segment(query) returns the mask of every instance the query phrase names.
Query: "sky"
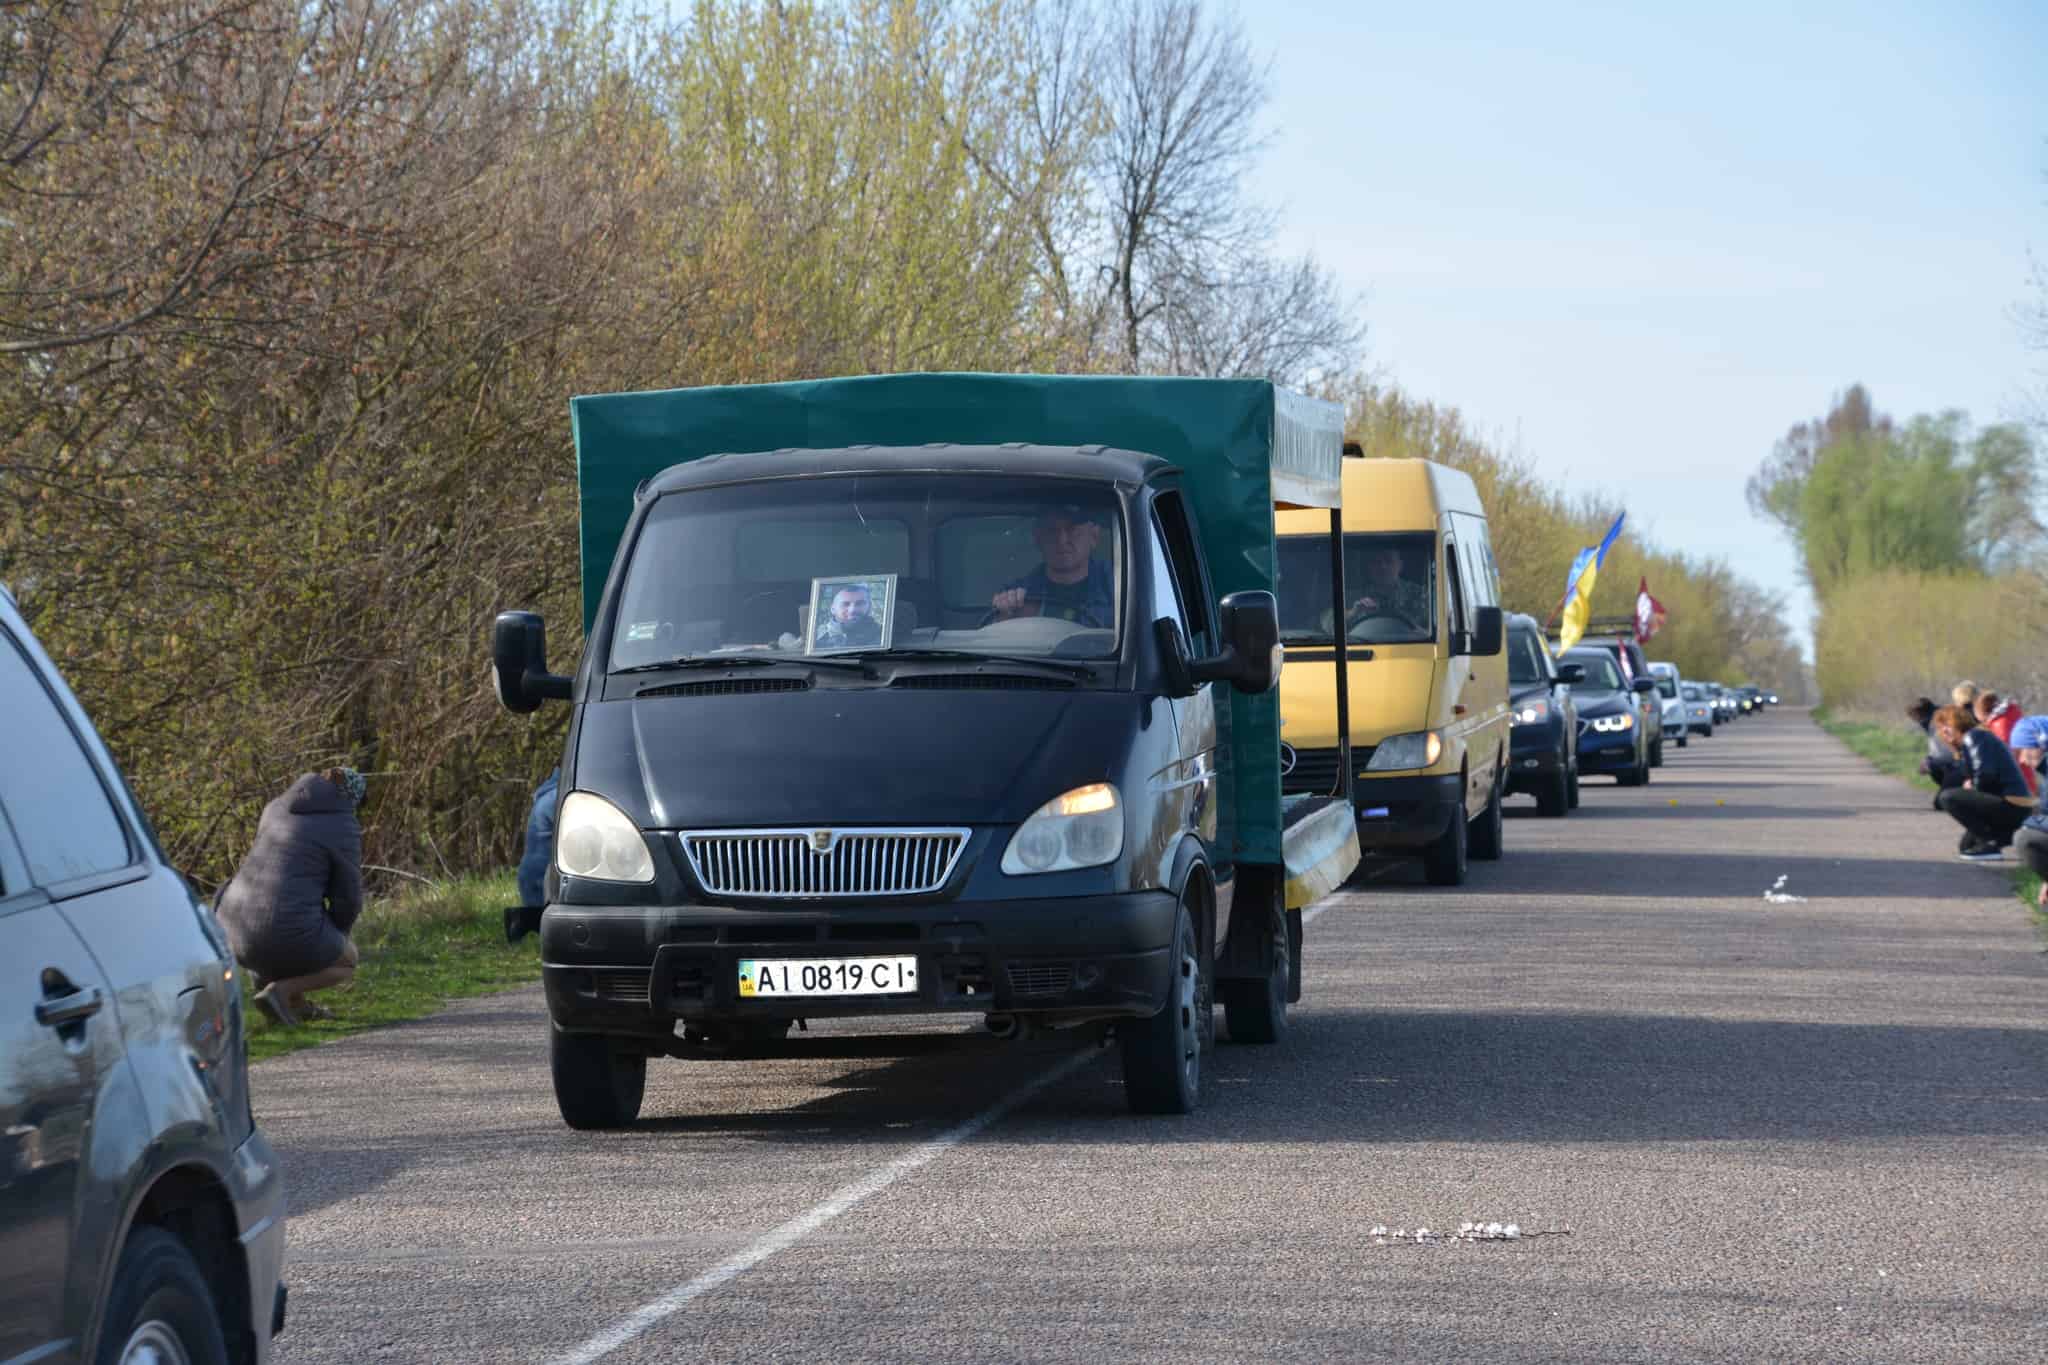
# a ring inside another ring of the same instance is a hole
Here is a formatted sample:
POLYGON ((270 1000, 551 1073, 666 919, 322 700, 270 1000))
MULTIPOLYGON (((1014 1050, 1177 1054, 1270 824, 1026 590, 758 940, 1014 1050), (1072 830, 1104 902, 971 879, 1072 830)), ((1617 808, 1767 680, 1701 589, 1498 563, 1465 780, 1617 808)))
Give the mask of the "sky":
POLYGON ((2013 314, 2030 296, 2031 260, 2048 256, 2048 2, 1918 4, 1468 4, 1446 7, 1332 0, 1259 0, 1238 8, 1255 47, 1271 60, 1270 144, 1246 190, 1281 210, 1283 250, 1313 254, 1364 302, 1369 367, 1410 394, 1448 404, 1567 492, 1601 491, 1626 505, 1630 527, 1668 550, 1719 557, 1789 601, 1789 622, 1810 652, 1810 605, 1787 537, 1747 511, 1743 483, 1791 424, 1824 413, 1835 393, 1858 381, 1895 418, 1960 407, 1979 424, 2020 417, 2048 362, 2027 346, 2013 314))

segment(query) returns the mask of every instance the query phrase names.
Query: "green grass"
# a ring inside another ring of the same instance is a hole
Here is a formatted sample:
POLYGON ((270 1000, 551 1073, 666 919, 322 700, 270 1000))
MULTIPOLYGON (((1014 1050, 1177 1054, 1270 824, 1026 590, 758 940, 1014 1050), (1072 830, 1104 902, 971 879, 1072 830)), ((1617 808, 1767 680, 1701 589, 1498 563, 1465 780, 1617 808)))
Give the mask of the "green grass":
POLYGON ((1934 783, 1917 769, 1927 752, 1925 736, 1900 724, 1883 724, 1839 718, 1824 710, 1815 710, 1814 717, 1823 729, 1838 738, 1884 773, 1905 780, 1921 790, 1934 791, 1934 783))
MULTIPOLYGON (((540 975, 537 942, 531 936, 514 946, 504 942, 502 908, 518 902, 514 875, 508 873, 421 885, 367 905, 351 934, 361 958, 352 983, 311 996, 336 1014, 333 1020, 304 1022, 289 1030, 273 1023, 251 1004, 247 1010, 250 1056, 257 1061, 387 1024, 427 1016, 451 1000, 484 994, 537 981, 540 975)), ((243 973, 243 989, 248 992, 248 973, 243 973)))

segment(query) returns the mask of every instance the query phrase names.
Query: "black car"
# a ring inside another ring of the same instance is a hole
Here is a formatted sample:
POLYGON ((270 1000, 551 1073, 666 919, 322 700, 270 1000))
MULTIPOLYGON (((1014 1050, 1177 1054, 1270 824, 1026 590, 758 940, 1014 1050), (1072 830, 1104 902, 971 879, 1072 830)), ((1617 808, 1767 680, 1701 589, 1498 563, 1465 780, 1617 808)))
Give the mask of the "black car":
POLYGON ((284 1190, 276 1158, 252 1119, 237 967, 211 914, 168 862, 105 746, 4 588, 0 593, 0 907, 0 1177, 0 1360, 243 1362, 266 1360, 283 1315, 284 1190))
POLYGON ((1583 675, 1572 691, 1578 712, 1577 759, 1582 774, 1613 774, 1622 786, 1644 785, 1650 781, 1651 739, 1642 718, 1643 697, 1656 695, 1655 679, 1642 673, 1631 682, 1623 678, 1615 653, 1608 649, 1583 645, 1566 652, 1563 663, 1580 665, 1583 675))
POLYGON ((1582 666, 1571 663, 1560 665, 1553 660, 1536 619, 1520 614, 1509 616, 1506 640, 1510 696, 1511 750, 1506 793, 1533 795, 1543 816, 1560 817, 1579 804, 1578 721, 1571 685, 1583 677, 1582 666))
POLYGON ((1644 731, 1649 767, 1663 767, 1665 732, 1663 722, 1663 698, 1656 688, 1655 677, 1641 648, 1631 637, 1587 636, 1579 641, 1574 650, 1600 650, 1614 660, 1626 687, 1634 697, 1638 724, 1644 731), (1645 680, 1649 681, 1649 687, 1639 685, 1645 680))

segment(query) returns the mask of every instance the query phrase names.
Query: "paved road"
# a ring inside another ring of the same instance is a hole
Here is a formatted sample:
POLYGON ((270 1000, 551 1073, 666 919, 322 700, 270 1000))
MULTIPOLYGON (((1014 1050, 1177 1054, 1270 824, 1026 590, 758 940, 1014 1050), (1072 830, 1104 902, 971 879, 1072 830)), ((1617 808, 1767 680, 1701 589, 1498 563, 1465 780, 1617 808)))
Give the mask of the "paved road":
POLYGON ((1404 867, 1325 902, 1308 932, 1308 993, 1283 1048, 1219 1047, 1207 1107, 1185 1120, 1127 1116, 1112 1059, 1041 1044, 966 1045, 935 1033, 920 1055, 655 1065, 642 1127, 625 1135, 575 1135, 554 1115, 537 991, 507 994, 257 1068, 258 1117, 286 1158, 293 1204, 285 1361, 1026 1360, 2028 1360, 2048 1354, 2048 963, 1998 869, 1956 863, 1947 822, 1792 713, 1774 713, 1692 743, 1639 792, 1589 780, 1583 810, 1560 822, 1511 805, 1507 858, 1453 893, 1427 888, 1404 867), (1371 1227, 1451 1229, 1470 1218, 1563 1232, 1511 1242, 1375 1245, 1371 1227), (1782 873, 1803 904, 1766 904, 1761 894, 1782 873))

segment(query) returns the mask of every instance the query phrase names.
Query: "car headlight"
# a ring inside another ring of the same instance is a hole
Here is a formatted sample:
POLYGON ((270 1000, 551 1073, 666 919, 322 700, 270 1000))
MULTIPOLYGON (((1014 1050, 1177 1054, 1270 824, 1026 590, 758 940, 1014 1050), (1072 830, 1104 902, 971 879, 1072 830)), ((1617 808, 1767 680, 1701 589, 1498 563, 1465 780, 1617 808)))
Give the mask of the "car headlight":
POLYGON ((1376 746, 1366 766, 1368 771, 1385 771, 1427 768, 1434 765, 1442 755, 1442 739, 1434 730, 1393 736, 1376 746))
POLYGON ((556 865, 563 874, 592 879, 643 884, 654 881, 654 867, 641 832, 631 819, 605 799, 588 792, 572 791, 562 800, 555 839, 556 865))
POLYGON ((1635 725, 1634 715, 1624 713, 1614 715, 1595 717, 1590 722, 1591 728, 1596 731, 1606 733, 1626 732, 1635 725))
POLYGON ((1547 699, 1535 698, 1524 702, 1520 707, 1511 713, 1511 724, 1534 724, 1548 719, 1551 713, 1551 707, 1547 699))
POLYGON ((1099 783, 1076 788, 1044 804, 1020 825, 1011 838, 1001 862, 1001 870, 1008 875, 1026 875, 1091 867, 1112 862, 1121 855, 1124 837, 1124 822, 1116 789, 1108 783, 1099 783))

